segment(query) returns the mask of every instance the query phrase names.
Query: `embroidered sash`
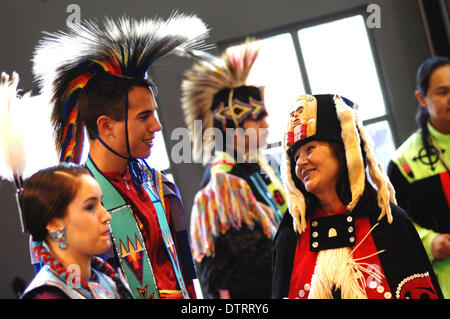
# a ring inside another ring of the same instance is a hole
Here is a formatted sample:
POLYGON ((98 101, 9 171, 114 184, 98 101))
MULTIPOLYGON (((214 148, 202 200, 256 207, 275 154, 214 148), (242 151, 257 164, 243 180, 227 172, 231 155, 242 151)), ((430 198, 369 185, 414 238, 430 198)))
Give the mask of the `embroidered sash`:
POLYGON ((110 228, 116 251, 121 267, 134 298, 141 299, 159 299, 159 294, 149 257, 148 256, 146 246, 138 225, 131 208, 116 189, 98 169, 93 162, 89 155, 85 165, 90 171, 101 187, 103 194, 103 205, 111 215, 110 228))
POLYGON ((161 172, 158 172, 158 177, 159 185, 157 185, 156 173, 154 169, 150 168, 150 173, 148 176, 150 179, 143 183, 144 188, 147 192, 152 202, 157 213, 158 221, 161 229, 163 240, 171 262, 182 295, 184 299, 189 299, 189 295, 186 288, 179 263, 175 245, 173 239, 166 216, 163 197, 162 180, 161 172))

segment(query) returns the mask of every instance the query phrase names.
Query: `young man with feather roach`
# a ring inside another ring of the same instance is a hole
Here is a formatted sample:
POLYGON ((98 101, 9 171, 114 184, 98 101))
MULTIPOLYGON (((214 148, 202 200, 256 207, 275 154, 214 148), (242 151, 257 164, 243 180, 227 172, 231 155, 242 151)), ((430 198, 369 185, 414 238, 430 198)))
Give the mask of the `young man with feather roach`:
POLYGON ((42 92, 50 96, 53 108, 52 119, 60 161, 80 162, 83 148, 84 133, 86 128, 90 142, 89 154, 85 165, 100 184, 104 196, 102 202, 111 215, 110 227, 113 246, 103 257, 115 267, 121 267, 134 298, 196 298, 193 283, 196 273, 189 242, 183 206, 177 187, 160 172, 149 166, 145 160, 150 154, 155 134, 161 127, 155 113, 158 107, 155 98, 156 86, 147 76, 148 69, 157 59, 181 49, 201 47, 208 31, 203 22, 197 17, 174 13, 167 21, 160 19, 149 19, 137 20, 126 18, 115 20, 108 19, 101 24, 88 21, 71 27, 67 33, 61 32, 47 35, 35 49, 33 71, 36 79, 40 81, 42 92))

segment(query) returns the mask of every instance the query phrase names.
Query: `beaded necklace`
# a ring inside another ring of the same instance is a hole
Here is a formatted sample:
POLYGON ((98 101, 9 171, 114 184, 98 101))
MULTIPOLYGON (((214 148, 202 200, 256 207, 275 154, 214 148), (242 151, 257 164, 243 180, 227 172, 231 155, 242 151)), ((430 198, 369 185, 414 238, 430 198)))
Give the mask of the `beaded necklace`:
MULTIPOLYGON (((53 257, 43 244, 43 242, 39 242, 33 241, 33 250, 41 261, 42 263, 47 265, 59 276, 66 281, 68 280, 69 276, 73 276, 73 273, 69 272, 58 260, 53 257)), ((104 262, 104 261, 95 255, 91 260, 91 267, 96 270, 107 275, 108 276, 113 279, 116 284, 121 285, 120 279, 118 274, 109 264, 104 262)), ((83 289, 89 291, 89 287, 85 279, 80 278, 80 283, 83 289)), ((73 281, 76 281, 78 278, 74 277, 73 281)))

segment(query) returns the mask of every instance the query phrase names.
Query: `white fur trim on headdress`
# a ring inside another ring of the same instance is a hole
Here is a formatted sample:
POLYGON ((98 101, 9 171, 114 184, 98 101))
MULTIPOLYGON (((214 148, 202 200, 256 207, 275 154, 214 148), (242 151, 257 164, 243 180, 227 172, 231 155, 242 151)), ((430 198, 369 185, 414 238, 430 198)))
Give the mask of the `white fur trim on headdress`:
POLYGON ((337 116, 340 122, 341 130, 341 135, 344 146, 348 170, 348 174, 352 198, 351 202, 347 205, 347 209, 351 211, 355 208, 364 191, 365 185, 365 169, 360 144, 360 139, 356 125, 355 116, 356 110, 350 107, 337 95, 335 95, 334 100, 336 107, 337 116))
POLYGON ((364 148, 366 155, 366 159, 369 171, 370 177, 377 187, 377 195, 378 205, 381 210, 380 217, 379 215, 378 220, 381 220, 383 216, 387 215, 388 222, 392 223, 393 218, 391 212, 390 206, 390 202, 396 203, 395 195, 395 191, 393 187, 379 162, 377 161, 374 150, 372 140, 365 130, 363 126, 358 117, 357 112, 355 117, 356 123, 360 133, 361 138, 363 142, 364 148))
MULTIPOLYGON (((282 156, 282 167, 281 171, 282 175, 282 179, 284 184, 285 193, 288 206, 289 212, 293 218, 293 224, 294 230, 300 234, 305 231, 306 227, 306 203, 305 198, 302 192, 296 187, 291 174, 291 165, 289 156, 287 150, 287 146, 285 145, 283 147, 284 150, 282 156)), ((283 144, 286 144, 284 139, 283 144)))

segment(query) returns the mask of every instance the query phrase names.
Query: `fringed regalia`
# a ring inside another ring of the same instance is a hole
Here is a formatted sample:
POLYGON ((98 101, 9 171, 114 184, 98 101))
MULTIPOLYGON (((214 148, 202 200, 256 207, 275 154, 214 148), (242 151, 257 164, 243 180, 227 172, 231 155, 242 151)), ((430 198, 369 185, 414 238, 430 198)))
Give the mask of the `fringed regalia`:
POLYGON ((195 52, 191 53, 198 61, 186 74, 186 78, 182 84, 182 105, 185 112, 186 123, 192 133, 193 139, 194 159, 208 163, 200 190, 195 197, 191 215, 190 232, 194 258, 198 263, 199 276, 206 298, 270 298, 271 284, 272 240, 283 214, 287 207, 281 182, 279 177, 264 155, 258 150, 256 158, 248 159, 245 154, 237 152, 231 143, 224 142, 224 147, 218 146, 227 128, 241 128, 245 120, 258 120, 267 115, 264 104, 262 88, 246 85, 246 80, 258 53, 254 43, 247 42, 240 51, 224 53, 220 58, 195 52), (221 135, 213 138, 207 137, 210 129, 220 130, 221 135), (201 121, 201 131, 196 133, 196 121, 201 121))

